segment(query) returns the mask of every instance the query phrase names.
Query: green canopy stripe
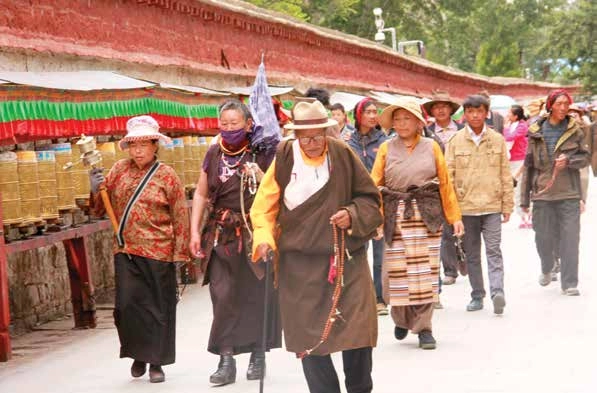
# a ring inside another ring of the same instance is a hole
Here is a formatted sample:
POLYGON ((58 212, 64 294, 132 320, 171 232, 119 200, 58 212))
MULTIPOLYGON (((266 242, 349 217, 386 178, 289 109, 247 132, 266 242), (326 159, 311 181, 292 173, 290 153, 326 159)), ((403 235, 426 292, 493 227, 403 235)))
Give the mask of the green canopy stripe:
POLYGON ((218 117, 218 106, 211 104, 188 105, 150 97, 137 99, 114 101, 76 102, 24 101, 10 101, 0 102, 0 122, 8 122, 18 120, 53 120, 58 121, 69 120, 109 119, 113 117, 132 116, 149 113, 155 113, 170 116, 201 119, 218 117))

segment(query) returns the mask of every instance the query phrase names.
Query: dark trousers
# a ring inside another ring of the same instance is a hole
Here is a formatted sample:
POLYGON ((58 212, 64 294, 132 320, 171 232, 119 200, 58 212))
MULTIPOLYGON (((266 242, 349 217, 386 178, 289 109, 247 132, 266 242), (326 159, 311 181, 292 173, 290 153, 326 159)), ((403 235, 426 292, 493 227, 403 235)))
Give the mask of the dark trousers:
POLYGON ((384 238, 378 240, 372 240, 373 256, 373 277, 376 295, 377 301, 379 303, 384 303, 382 289, 382 266, 384 254, 384 238))
POLYGON ((559 254, 561 265, 561 289, 576 288, 578 283, 579 240, 580 232, 580 200, 569 200, 555 201, 533 201, 533 228, 535 232, 535 238, 536 246, 541 262, 542 273, 546 274, 551 272, 555 261, 554 255, 559 254))
POLYGON ((441 241, 440 252, 440 258, 442 263, 445 276, 456 277, 458 276, 457 262, 456 251, 455 238, 453 232, 453 226, 444 221, 443 225, 441 241))
MULTIPOLYGON (((371 376, 372 366, 372 347, 365 347, 351 350, 346 350, 342 352, 343 364, 345 379, 345 385, 348 393, 368 393, 372 391, 373 383, 371 376)), ((321 356, 311 355, 306 357, 302 360, 303 370, 306 378, 310 393, 341 393, 338 377, 330 355, 321 356)))
POLYGON ((504 271, 503 260, 500 246, 501 244, 501 213, 494 213, 476 216, 462 216, 465 229, 464 241, 463 245, 467 258, 468 277, 472 288, 471 297, 474 299, 481 299, 485 297, 486 293, 484 288, 483 273, 481 262, 481 235, 483 238, 485 245, 491 296, 498 294, 504 294, 504 271))

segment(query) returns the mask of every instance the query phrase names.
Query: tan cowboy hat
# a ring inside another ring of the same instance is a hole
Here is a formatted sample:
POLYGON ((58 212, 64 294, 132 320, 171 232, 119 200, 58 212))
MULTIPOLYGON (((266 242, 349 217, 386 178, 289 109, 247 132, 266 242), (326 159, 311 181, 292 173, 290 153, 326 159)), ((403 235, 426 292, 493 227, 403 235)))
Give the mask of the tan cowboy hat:
POLYGON ((419 103, 415 98, 411 97, 399 97, 395 103, 385 108, 384 109, 379 117, 379 122, 382 127, 387 130, 393 127, 393 121, 392 116, 395 110, 399 109, 403 109, 409 112, 419 119, 424 125, 426 123, 422 114, 421 107, 419 103))
POLYGON ((161 140, 166 144, 171 144, 173 140, 159 132, 159 124, 153 117, 146 115, 134 117, 128 120, 126 126, 127 132, 126 136, 119 141, 119 146, 122 151, 128 148, 128 143, 133 141, 148 140, 161 140))
POLYGON ((582 117, 585 113, 585 112, 578 104, 574 103, 569 106, 569 111, 574 111, 581 115, 582 117))
POLYGON ((460 108, 460 104, 456 102, 453 98, 451 98, 448 92, 436 90, 432 93, 432 97, 430 101, 428 101, 422 105, 427 113, 427 114, 431 114, 431 110, 434 104, 441 102, 448 103, 451 107, 451 116, 460 108))
POLYGON ((333 126, 338 124, 336 120, 330 119, 328 117, 327 111, 321 102, 317 101, 311 102, 301 101, 296 103, 292 111, 293 121, 283 126, 286 129, 296 130, 307 129, 326 128, 330 126, 333 126))

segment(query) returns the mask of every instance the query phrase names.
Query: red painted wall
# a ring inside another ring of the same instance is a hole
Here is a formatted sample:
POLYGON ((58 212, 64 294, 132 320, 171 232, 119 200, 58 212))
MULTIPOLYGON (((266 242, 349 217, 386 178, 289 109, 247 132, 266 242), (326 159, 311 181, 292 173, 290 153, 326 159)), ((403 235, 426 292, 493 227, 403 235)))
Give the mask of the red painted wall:
POLYGON ((523 80, 511 80, 507 83, 475 75, 449 71, 424 61, 416 62, 383 49, 367 41, 292 21, 249 6, 234 10, 239 3, 229 2, 181 0, 87 0, 83 1, 55 0, 0 0, 0 47, 12 49, 87 56, 162 66, 168 65, 192 69, 211 74, 220 79, 230 75, 254 76, 262 51, 266 53, 266 66, 270 81, 294 84, 300 82, 328 85, 350 90, 381 90, 429 96, 434 88, 444 89, 461 98, 484 88, 495 94, 506 94, 519 98, 544 96, 554 85, 529 83, 523 80))

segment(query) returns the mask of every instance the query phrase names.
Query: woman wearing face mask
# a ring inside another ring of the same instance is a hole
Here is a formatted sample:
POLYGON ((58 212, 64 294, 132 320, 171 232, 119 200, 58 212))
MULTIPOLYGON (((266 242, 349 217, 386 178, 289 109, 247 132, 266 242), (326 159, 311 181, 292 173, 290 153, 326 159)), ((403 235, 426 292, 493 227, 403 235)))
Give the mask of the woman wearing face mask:
MULTIPOLYGON (((190 249, 192 254, 200 258, 204 278, 203 285, 209 283, 214 315, 207 351, 221 356, 216 372, 210 376, 210 382, 216 386, 235 382, 236 370, 234 354, 251 353, 247 376, 248 380, 259 380, 265 373, 265 355, 262 351, 263 302, 265 291, 263 266, 251 262, 247 254, 250 249, 250 221, 248 214, 253 201, 256 184, 273 159, 274 149, 262 150, 252 149, 250 142, 252 120, 248 107, 237 100, 227 100, 220 108, 220 142, 211 146, 205 157, 201 174, 198 181, 192 204, 190 249), (200 226, 205 211, 207 220, 202 234, 200 226)), ((271 304, 267 344, 268 349, 281 347, 281 335, 276 296, 270 296, 271 304)))

